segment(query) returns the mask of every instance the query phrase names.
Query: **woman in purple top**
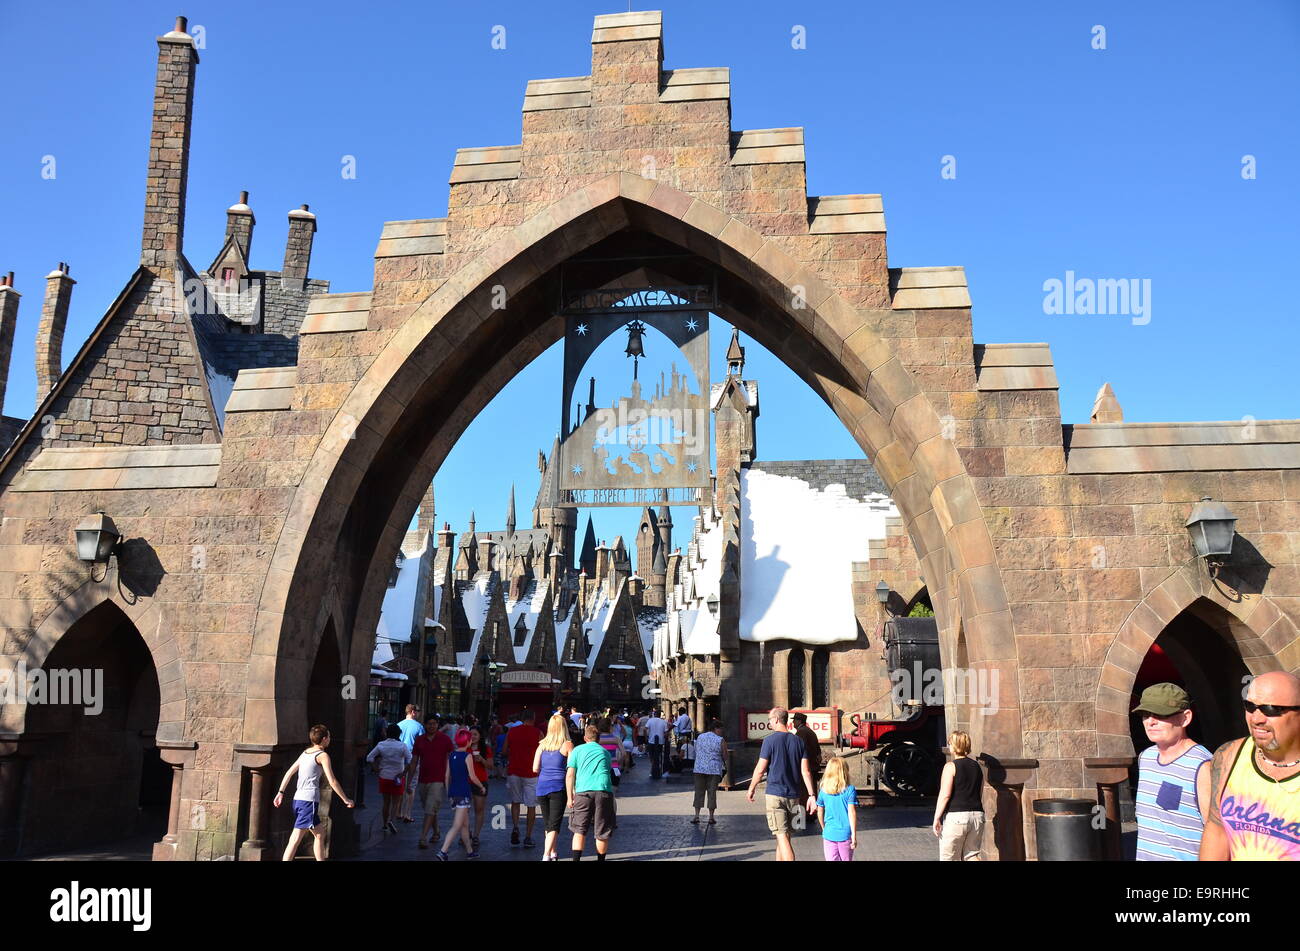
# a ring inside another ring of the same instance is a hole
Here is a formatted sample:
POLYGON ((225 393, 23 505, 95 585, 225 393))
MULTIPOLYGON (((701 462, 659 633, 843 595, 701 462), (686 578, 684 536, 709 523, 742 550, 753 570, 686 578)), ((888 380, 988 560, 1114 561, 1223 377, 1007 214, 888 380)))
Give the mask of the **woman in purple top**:
POLYGON ((555 714, 549 719, 547 732, 536 749, 531 770, 537 774, 536 797, 542 812, 545 832, 545 845, 542 861, 557 861, 556 842, 567 805, 566 774, 568 756, 573 747, 568 730, 569 723, 563 715, 555 714))

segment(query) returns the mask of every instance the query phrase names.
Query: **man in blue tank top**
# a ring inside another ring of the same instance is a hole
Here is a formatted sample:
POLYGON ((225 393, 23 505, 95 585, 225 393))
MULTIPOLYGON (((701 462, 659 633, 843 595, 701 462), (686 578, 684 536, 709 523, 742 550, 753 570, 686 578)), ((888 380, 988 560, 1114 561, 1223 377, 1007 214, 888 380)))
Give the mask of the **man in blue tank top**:
POLYGON ((1197 861, 1206 810, 1210 801, 1209 769, 1201 769, 1211 758, 1210 752, 1186 735, 1193 716, 1189 696, 1183 688, 1171 683, 1159 683, 1144 689, 1138 706, 1131 712, 1141 715, 1146 735, 1154 743, 1139 756, 1139 779, 1136 800, 1138 835, 1136 859, 1140 861, 1197 861))

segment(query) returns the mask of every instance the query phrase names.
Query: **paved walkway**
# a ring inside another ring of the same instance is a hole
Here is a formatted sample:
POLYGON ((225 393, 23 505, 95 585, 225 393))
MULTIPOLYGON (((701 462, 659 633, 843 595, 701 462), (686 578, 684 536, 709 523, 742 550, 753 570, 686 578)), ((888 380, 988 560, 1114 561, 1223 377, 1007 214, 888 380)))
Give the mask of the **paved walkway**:
MULTIPOLYGON (((609 860, 774 860, 774 841, 766 826, 761 788, 754 804, 747 802, 745 790, 718 793, 717 825, 708 827, 706 810, 699 826, 691 825, 693 781, 690 773, 651 781, 648 760, 638 757, 634 769, 624 774, 618 791, 618 829, 611 842, 609 860)), ((928 827, 934 802, 919 806, 891 806, 858 809, 858 861, 938 860, 937 840, 928 827)), ((380 828, 380 800, 373 779, 366 793, 366 807, 359 816, 363 829, 361 861, 436 861, 433 849, 419 850, 417 842, 422 820, 421 806, 415 805, 415 823, 398 823, 398 835, 384 834, 380 828)), ((534 835, 535 849, 511 848, 509 805, 504 780, 493 779, 489 792, 489 811, 481 834, 480 852, 483 860, 524 862, 541 860, 543 833, 539 816, 534 835)), ((810 829, 794 837, 797 860, 823 860, 821 838, 813 818, 810 829)), ((558 841, 561 858, 571 858, 567 817, 558 841)), ((444 806, 440 818, 443 833, 449 828, 450 810, 444 806)), ((451 851, 451 861, 464 861, 465 852, 457 844, 451 851)), ((594 860, 594 838, 588 838, 585 860, 594 860)), ((525 824, 521 816, 520 830, 523 837, 525 824)))

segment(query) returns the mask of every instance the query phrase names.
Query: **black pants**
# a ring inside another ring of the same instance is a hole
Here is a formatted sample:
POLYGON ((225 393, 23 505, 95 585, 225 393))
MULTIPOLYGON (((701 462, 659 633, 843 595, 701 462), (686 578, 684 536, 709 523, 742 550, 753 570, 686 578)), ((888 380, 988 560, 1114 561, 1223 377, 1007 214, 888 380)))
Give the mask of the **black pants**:
POLYGON ((665 748, 663 744, 655 743, 652 742, 647 744, 647 749, 650 757, 651 773, 651 779, 657 779, 661 777, 663 770, 663 754, 665 748))

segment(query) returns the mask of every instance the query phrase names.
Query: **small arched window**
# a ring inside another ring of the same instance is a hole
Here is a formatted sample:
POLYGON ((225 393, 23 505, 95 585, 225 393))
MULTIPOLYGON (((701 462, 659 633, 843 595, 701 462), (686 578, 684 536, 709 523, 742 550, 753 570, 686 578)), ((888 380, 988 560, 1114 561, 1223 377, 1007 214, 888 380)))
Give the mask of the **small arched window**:
POLYGON ((830 706, 829 687, 829 650, 822 648, 813 652, 812 669, 812 704, 816 709, 830 706))
POLYGON ((788 707, 793 708, 803 707, 805 700, 804 680, 805 676, 805 656, 802 646, 790 649, 788 656, 788 707))

